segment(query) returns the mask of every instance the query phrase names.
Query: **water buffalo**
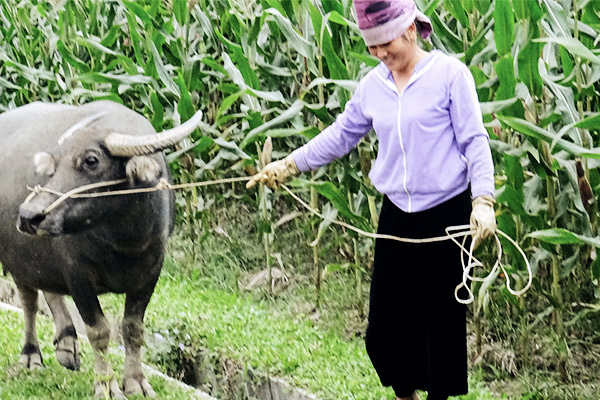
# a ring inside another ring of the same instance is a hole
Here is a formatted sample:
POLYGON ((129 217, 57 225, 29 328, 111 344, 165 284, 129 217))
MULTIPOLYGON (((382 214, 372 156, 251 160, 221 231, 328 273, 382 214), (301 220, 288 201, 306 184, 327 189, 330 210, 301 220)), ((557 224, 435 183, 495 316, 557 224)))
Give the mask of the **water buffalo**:
POLYGON ((156 396, 141 370, 140 349, 143 342, 143 317, 161 270, 167 239, 173 224, 174 207, 173 196, 170 191, 158 191, 132 195, 91 198, 71 198, 49 209, 60 194, 90 183, 122 179, 122 183, 110 189, 120 189, 152 186, 169 175, 162 149, 181 140, 195 129, 201 118, 200 112, 180 126, 158 134, 144 117, 119 104, 108 101, 99 101, 80 106, 34 103, 0 114, 0 263, 14 278, 24 310, 25 322, 25 341, 20 361, 30 369, 42 366, 42 357, 36 335, 35 324, 38 290, 42 290, 54 318, 56 357, 64 367, 75 370, 79 368, 80 358, 77 336, 70 315, 65 306, 64 295, 71 295, 86 325, 87 334, 95 354, 95 394, 99 397, 123 398, 123 393, 156 396), (106 358, 111 329, 96 296, 105 292, 124 293, 126 298, 122 330, 126 353, 122 391, 106 358), (38 185, 55 192, 42 191, 31 194, 27 187, 38 185))

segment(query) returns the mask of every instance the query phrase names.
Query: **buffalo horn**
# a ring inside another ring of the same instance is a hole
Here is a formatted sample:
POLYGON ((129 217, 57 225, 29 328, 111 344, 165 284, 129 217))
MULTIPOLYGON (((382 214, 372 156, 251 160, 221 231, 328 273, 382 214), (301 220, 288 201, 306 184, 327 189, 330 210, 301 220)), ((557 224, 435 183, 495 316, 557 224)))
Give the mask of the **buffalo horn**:
POLYGON ((114 132, 108 135, 105 139, 105 144, 112 156, 127 157, 152 154, 180 141, 194 131, 201 121, 202 117, 202 111, 197 111, 191 118, 182 124, 173 128, 156 134, 139 136, 129 135, 114 132))

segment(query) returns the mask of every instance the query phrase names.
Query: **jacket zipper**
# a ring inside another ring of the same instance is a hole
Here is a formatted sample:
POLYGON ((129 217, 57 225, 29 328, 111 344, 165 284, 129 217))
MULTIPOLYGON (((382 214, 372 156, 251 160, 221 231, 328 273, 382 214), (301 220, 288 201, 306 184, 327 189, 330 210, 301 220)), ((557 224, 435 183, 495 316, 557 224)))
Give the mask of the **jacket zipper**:
POLYGON ((411 213, 412 211, 412 202, 410 193, 407 187, 408 172, 407 165, 407 158, 402 136, 401 122, 402 110, 402 92, 398 94, 399 98, 398 105, 398 116, 397 127, 399 139, 400 144, 403 155, 403 166, 405 171, 403 181, 403 186, 408 198, 408 212, 411 213))

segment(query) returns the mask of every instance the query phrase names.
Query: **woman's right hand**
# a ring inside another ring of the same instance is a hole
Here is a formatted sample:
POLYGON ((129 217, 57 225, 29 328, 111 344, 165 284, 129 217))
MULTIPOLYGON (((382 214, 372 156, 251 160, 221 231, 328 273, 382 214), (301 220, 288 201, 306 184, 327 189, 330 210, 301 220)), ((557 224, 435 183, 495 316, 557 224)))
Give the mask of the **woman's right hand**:
POLYGON ((251 188, 257 184, 255 183, 261 183, 266 185, 270 188, 274 190, 289 179, 299 173, 295 162, 292 156, 288 155, 287 157, 281 160, 275 161, 268 164, 263 168, 246 184, 246 188, 251 188))

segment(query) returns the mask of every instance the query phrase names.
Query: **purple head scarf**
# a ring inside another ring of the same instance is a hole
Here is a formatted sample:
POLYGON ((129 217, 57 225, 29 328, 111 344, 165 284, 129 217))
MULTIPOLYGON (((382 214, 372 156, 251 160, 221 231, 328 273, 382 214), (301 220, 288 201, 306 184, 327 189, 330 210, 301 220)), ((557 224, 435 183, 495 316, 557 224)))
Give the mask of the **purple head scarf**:
POLYGON ((397 38, 403 34, 413 22, 415 22, 419 33, 424 39, 428 38, 433 30, 430 19, 418 10, 413 0, 354 0, 354 6, 356 11, 358 23, 362 35, 367 46, 373 46, 383 44, 391 41, 397 38))

